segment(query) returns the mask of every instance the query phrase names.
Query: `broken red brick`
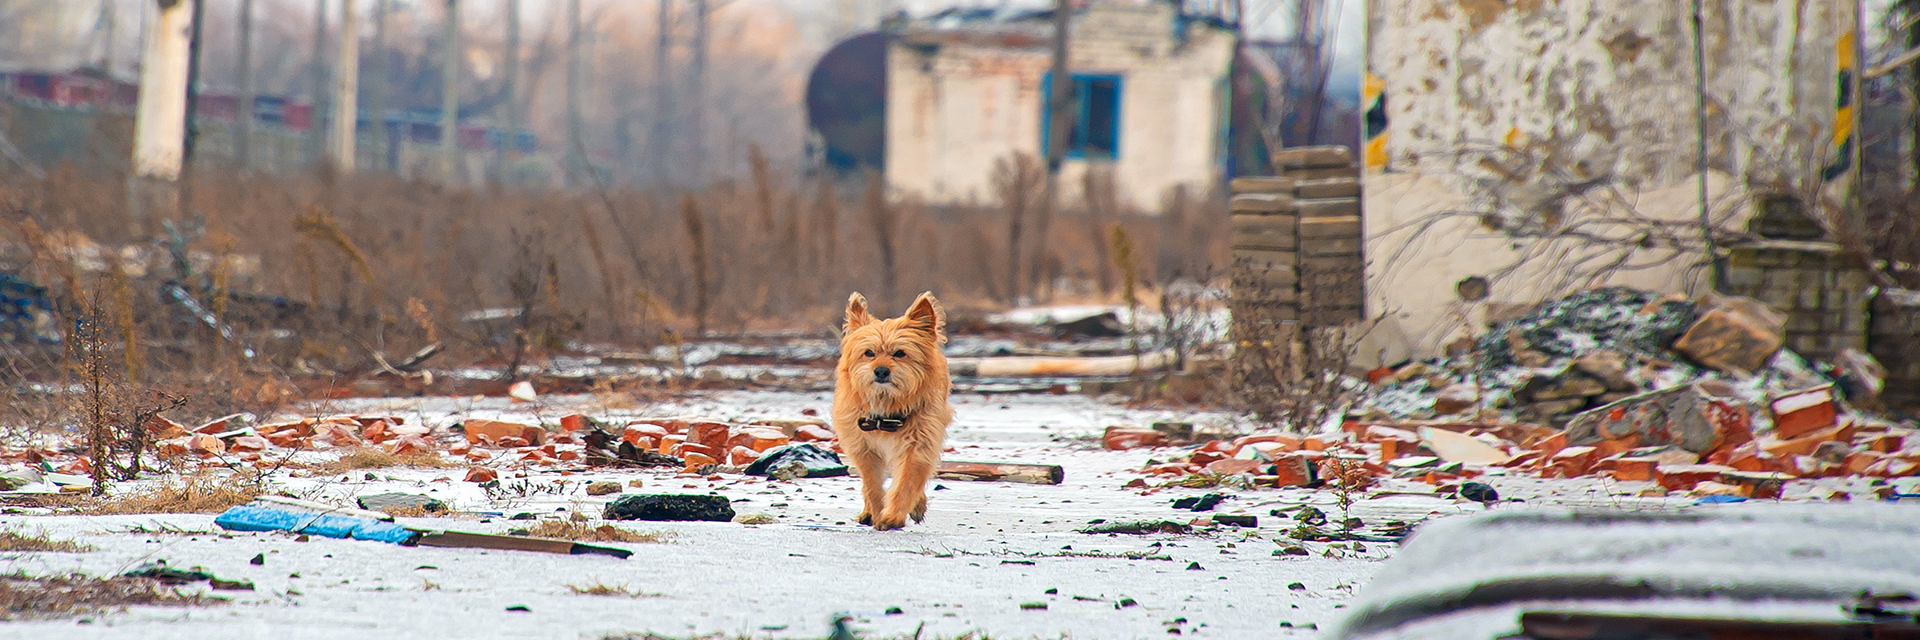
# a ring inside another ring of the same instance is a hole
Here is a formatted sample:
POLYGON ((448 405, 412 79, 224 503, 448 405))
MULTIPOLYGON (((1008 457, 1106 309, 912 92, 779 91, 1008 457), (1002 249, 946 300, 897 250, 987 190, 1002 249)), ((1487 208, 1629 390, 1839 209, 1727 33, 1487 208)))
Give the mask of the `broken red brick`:
POLYGON ((1784 458, 1794 455, 1810 455, 1821 443, 1833 441, 1846 442, 1851 440, 1855 427, 1850 423, 1844 423, 1835 426, 1810 432, 1800 437, 1787 440, 1775 440, 1762 443, 1762 448, 1777 457, 1784 458))
POLYGON ((1122 485, 1122 489, 1146 488, 1149 484, 1143 478, 1135 478, 1122 485))
POLYGON ((1866 475, 1868 470, 1873 464, 1889 457, 1885 453, 1869 450, 1853 452, 1844 458, 1841 466, 1848 475, 1866 475))
POLYGON ((1783 440, 1789 440, 1811 432, 1835 426, 1838 414, 1834 401, 1831 385, 1825 385, 1778 397, 1769 402, 1769 407, 1774 416, 1774 437, 1783 440))
POLYGON ((1725 452, 1718 453, 1709 458, 1710 462, 1727 465, 1742 471, 1755 472, 1780 472, 1789 471, 1788 465, 1779 457, 1767 451, 1757 442, 1748 442, 1725 452))
POLYGON ((670 448, 667 454, 675 457, 686 458, 691 455, 700 455, 710 460, 717 461, 721 455, 715 448, 689 441, 680 443, 670 448))
POLYGON ((530 425, 500 421, 477 419, 469 419, 462 422, 461 426, 469 443, 483 443, 482 435, 487 436, 497 443, 508 437, 517 438, 529 444, 541 444, 545 442, 546 432, 538 427, 530 425))
POLYGON ((506 448, 514 448, 529 447, 532 443, 525 439, 515 436, 510 436, 495 440, 493 444, 499 447, 506 448))
POLYGON ((685 472, 695 472, 699 469, 707 465, 717 464, 717 460, 710 456, 702 453, 690 452, 684 458, 686 465, 683 470, 685 472))
POLYGON ((1141 472, 1154 475, 1186 475, 1191 472, 1191 468, 1186 463, 1164 463, 1149 466, 1141 472))
POLYGON ((151 437, 157 439, 163 439, 187 436, 191 432, 183 425, 161 416, 155 415, 148 419, 145 425, 151 437))
POLYGON ((1309 451, 1326 451, 1336 444, 1338 440, 1331 436, 1321 436, 1317 435, 1304 438, 1302 442, 1302 449, 1309 451))
POLYGON ((205 434, 194 434, 187 439, 186 446, 187 450, 198 455, 207 456, 222 454, 226 452, 226 444, 221 440, 205 434))
POLYGON ((1655 479, 1655 471, 1658 461, 1652 458, 1635 457, 1614 458, 1612 471, 1614 479, 1622 481, 1651 481, 1655 479))
POLYGON ((1221 475, 1233 475, 1254 473, 1266 465, 1258 461, 1234 458, 1227 458, 1217 460, 1206 465, 1206 469, 1210 472, 1221 475))
POLYGON ((1884 453, 1892 453, 1900 451, 1904 448, 1904 436, 1892 434, 1881 434, 1870 438, 1867 443, 1868 450, 1884 453))
POLYGON ((1752 372, 1762 367, 1782 345, 1781 318, 1757 302, 1736 299, 1704 313, 1673 345, 1673 349, 1708 367, 1724 371, 1752 372))
POLYGON ((670 452, 674 447, 686 441, 686 436, 682 435, 674 434, 661 437, 656 448, 656 452, 665 455, 671 455, 670 452))
POLYGON ((361 437, 371 443, 378 444, 394 438, 394 436, 388 429, 388 425, 385 421, 379 420, 375 420, 361 427, 361 437))
POLYGON ((1257 434, 1238 438, 1233 441, 1231 447, 1231 455, 1237 456, 1240 450, 1251 444, 1262 443, 1271 443, 1279 445, 1280 452, 1289 452, 1301 450, 1303 446, 1303 441, 1300 437, 1282 434, 1257 434))
POLYGON ((694 422, 689 424, 688 431, 688 442, 695 443, 716 451, 723 451, 727 447, 732 428, 725 423, 713 422, 694 422))
POLYGON ((1381 442, 1387 440, 1397 440, 1416 443, 1420 441, 1419 435, 1413 431, 1377 425, 1373 425, 1366 428, 1361 437, 1362 442, 1381 442))
POLYGON ((1540 453, 1543 457, 1550 458, 1568 446, 1568 437, 1563 431, 1548 437, 1528 444, 1527 448, 1540 453))
POLYGON ((229 449, 235 452, 260 452, 272 444, 266 438, 255 435, 243 435, 235 438, 229 449))
POLYGON ((734 446, 729 452, 728 464, 736 466, 744 466, 752 463, 761 457, 761 452, 744 446, 734 446))
POLYGON ((1722 465, 1696 464, 1698 465, 1657 465, 1655 471, 1655 481, 1668 491, 1680 491, 1689 490, 1701 482, 1716 481, 1723 473, 1738 470, 1722 465))
POLYGON ((1899 458, 1890 457, 1876 462, 1868 467, 1864 472, 1868 475, 1879 477, 1909 477, 1920 473, 1920 462, 1899 458))
POLYGON ((1121 450, 1145 447, 1157 447, 1166 445, 1164 435, 1149 429, 1142 429, 1117 426, 1109 426, 1103 436, 1103 446, 1110 450, 1121 450))
POLYGON ((790 439, 782 432, 773 428, 747 427, 738 430, 732 434, 725 444, 729 447, 746 447, 757 452, 763 452, 789 443, 790 439))
POLYGON ((472 467, 465 476, 465 481, 479 483, 492 482, 498 480, 498 474, 495 470, 485 467, 472 467))
POLYGON ((581 414, 571 414, 560 418, 559 423, 563 430, 569 432, 579 431, 587 427, 590 422, 589 418, 581 414))
POLYGON ((1188 462, 1190 464, 1200 466, 1207 466, 1214 462, 1229 458, 1226 454, 1219 452, 1204 450, 1197 450, 1189 455, 1188 462))
POLYGON ((791 439, 794 442, 808 442, 832 440, 837 437, 831 429, 822 425, 807 424, 797 426, 791 439))
POLYGON ((1597 459, 1598 451, 1595 447, 1587 446, 1566 447, 1548 458, 1548 469, 1556 474, 1554 477, 1570 478, 1585 475, 1597 459))

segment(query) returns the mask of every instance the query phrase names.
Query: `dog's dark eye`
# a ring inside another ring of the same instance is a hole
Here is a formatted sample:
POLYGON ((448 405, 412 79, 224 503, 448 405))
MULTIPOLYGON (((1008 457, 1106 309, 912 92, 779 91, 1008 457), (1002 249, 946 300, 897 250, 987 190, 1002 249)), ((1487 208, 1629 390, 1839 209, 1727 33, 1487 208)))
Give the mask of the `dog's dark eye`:
POLYGON ((892 353, 892 357, 897 358, 904 358, 906 355, 904 350, 896 350, 892 353))
POLYGON ((865 357, 875 357, 875 352, 869 349, 864 352, 865 357))

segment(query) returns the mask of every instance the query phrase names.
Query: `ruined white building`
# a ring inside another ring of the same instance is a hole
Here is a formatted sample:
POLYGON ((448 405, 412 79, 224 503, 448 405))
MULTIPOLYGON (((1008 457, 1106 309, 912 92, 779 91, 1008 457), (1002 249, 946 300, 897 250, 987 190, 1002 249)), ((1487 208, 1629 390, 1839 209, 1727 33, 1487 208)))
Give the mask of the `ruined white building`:
POLYGON ((1599 0, 1380 0, 1370 7, 1369 88, 1385 94, 1368 127, 1382 134, 1371 141, 1364 197, 1368 315, 1383 319, 1360 354, 1368 360, 1434 356, 1459 337, 1480 333, 1509 307, 1605 283, 1696 294, 1710 290, 1712 269, 1700 248, 1697 131, 1704 123, 1708 178, 1706 208, 1716 230, 1743 233, 1758 201, 1807 208, 1848 179, 1849 121, 1840 107, 1841 69, 1852 66, 1854 3, 1850 0, 1707 0, 1701 38, 1695 40, 1691 2, 1617 2, 1599 0), (1704 58, 1706 109, 1696 109, 1696 41, 1704 58), (1490 286, 1483 300, 1464 299, 1482 289, 1469 278, 1484 278, 1490 286))
MULTIPOLYGON (((1111 167, 1122 199, 1139 208, 1157 209, 1167 191, 1179 185, 1205 190, 1220 179, 1225 151, 1229 96, 1228 75, 1235 48, 1235 32, 1216 21, 1185 15, 1169 0, 1095 0, 1071 18, 1069 64, 1079 101, 1063 179, 1073 185, 1089 167, 1111 167)), ((884 174, 891 188, 935 202, 992 202, 995 162, 1022 154, 1044 159, 1052 31, 1049 13, 958 12, 913 22, 900 29, 887 45, 884 174)))

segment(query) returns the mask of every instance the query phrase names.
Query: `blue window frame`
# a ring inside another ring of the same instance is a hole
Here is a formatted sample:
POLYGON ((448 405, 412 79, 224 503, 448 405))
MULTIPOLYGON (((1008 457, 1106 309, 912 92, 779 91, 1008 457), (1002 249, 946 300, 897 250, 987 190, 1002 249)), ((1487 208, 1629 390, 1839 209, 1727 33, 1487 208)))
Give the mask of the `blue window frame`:
MULTIPOLYGON (((1115 160, 1120 156, 1120 121, 1123 78, 1118 75, 1092 74, 1073 74, 1071 80, 1074 114, 1073 127, 1068 136, 1067 157, 1077 159, 1115 160)), ((1046 107, 1052 103, 1052 78, 1049 72, 1042 77, 1042 115, 1041 147, 1043 154, 1051 154, 1051 121, 1046 107)))

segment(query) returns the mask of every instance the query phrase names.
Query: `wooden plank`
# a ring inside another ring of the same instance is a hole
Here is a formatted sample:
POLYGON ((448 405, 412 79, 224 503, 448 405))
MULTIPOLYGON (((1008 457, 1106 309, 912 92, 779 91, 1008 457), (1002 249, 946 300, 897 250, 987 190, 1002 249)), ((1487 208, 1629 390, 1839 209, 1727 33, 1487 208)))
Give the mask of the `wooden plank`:
POLYGON ((1356 256, 1360 253, 1361 243, 1358 237, 1328 237, 1324 238, 1301 238, 1301 253, 1307 257, 1356 256))
POLYGON ((970 481, 1000 481, 1031 484, 1058 485, 1064 481, 1064 469, 1059 465, 1016 463, 1003 463, 943 460, 937 468, 937 477, 942 479, 970 481))
POLYGON ((1151 351, 1136 357, 1131 355, 1091 357, 1055 356, 1027 356, 972 358, 952 358, 948 360, 950 372, 962 372, 971 371, 973 375, 984 377, 1009 376, 1118 376, 1162 369, 1173 363, 1173 354, 1168 351, 1151 351))
POLYGON ((624 559, 631 555, 631 551, 610 547, 603 547, 566 541, 519 536, 507 536, 445 531, 428 531, 420 535, 417 545, 450 548, 475 548, 530 551, 570 555, 582 555, 586 554, 607 555, 624 559))

